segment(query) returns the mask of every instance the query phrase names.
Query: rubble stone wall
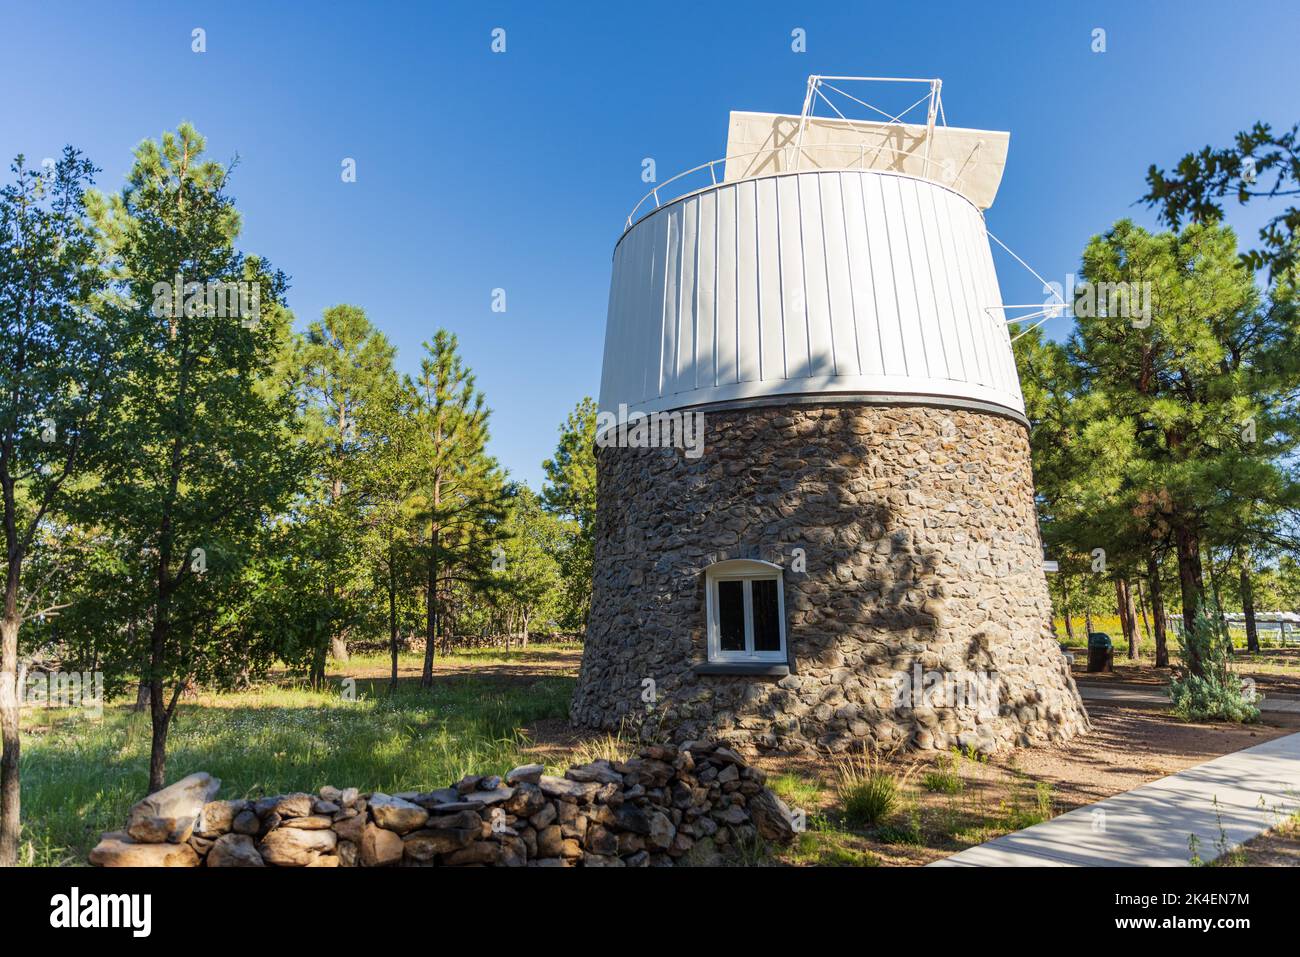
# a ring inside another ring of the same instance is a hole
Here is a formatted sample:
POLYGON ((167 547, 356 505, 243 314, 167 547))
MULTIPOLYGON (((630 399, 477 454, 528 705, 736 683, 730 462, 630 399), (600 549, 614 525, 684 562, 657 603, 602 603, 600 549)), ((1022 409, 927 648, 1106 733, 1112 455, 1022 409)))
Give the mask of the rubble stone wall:
POLYGON ((387 866, 657 866, 721 864, 758 839, 784 844, 794 838, 793 819, 788 808, 764 785, 764 774, 722 744, 700 742, 681 747, 649 746, 627 761, 600 760, 568 769, 563 777, 546 775, 541 764, 518 767, 504 776, 469 776, 447 789, 389 795, 323 786, 317 794, 297 793, 252 799, 216 800, 220 782, 200 771, 140 801, 132 808, 125 831, 106 833, 90 855, 90 863, 102 866, 282 866, 286 867, 387 866))
POLYGON ((652 740, 722 736, 743 747, 838 751, 854 746, 928 749, 970 746, 984 751, 1061 741, 1089 727, 1087 715, 1054 636, 1037 521, 1027 431, 1021 422, 992 412, 921 405, 843 404, 771 406, 707 412, 703 454, 693 459, 677 448, 597 448, 598 484, 593 602, 571 717, 578 726, 612 729, 640 726, 652 740), (790 674, 761 676, 703 674, 694 667, 706 661, 705 567, 734 557, 760 559, 783 565, 790 674))

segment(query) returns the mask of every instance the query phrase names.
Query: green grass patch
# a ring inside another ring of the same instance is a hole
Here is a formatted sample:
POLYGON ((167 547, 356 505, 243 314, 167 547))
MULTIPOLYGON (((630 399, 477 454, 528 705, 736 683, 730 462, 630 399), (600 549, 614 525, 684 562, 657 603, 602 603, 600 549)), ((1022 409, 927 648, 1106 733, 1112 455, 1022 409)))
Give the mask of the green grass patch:
MULTIPOLYGON (((242 693, 216 695, 178 708, 168 742, 168 781, 204 769, 222 780, 221 797, 249 797, 294 791, 314 791, 327 784, 390 792, 444 787, 468 773, 502 773, 525 760, 521 728, 535 721, 565 717, 574 680, 562 674, 504 681, 487 675, 440 675, 431 690, 407 678, 389 696, 387 679, 357 680, 355 700, 346 700, 337 686, 324 692, 269 685, 242 693)), ((143 795, 147 781, 150 719, 123 704, 106 708, 102 720, 36 714, 24 733, 22 760, 23 821, 22 852, 24 862, 39 865, 82 863, 102 831, 121 828, 128 807, 143 795)), ((502 661, 508 657, 497 651, 478 660, 502 661)))
POLYGON ((881 865, 879 858, 867 850, 854 846, 855 839, 853 835, 838 831, 808 831, 801 834, 787 857, 792 863, 809 866, 870 867, 881 865))

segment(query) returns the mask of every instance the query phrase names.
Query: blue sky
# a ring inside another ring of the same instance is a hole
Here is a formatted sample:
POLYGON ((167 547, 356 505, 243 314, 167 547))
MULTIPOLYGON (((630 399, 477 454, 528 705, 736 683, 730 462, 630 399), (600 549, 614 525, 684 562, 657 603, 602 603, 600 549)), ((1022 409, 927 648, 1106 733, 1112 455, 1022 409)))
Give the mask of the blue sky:
MULTIPOLYGON (((244 215, 243 249, 266 256, 292 277, 289 302, 301 326, 337 302, 360 304, 397 345, 401 369, 414 370, 424 341, 441 325, 455 331, 494 412, 492 450, 513 475, 537 485, 563 418, 581 396, 597 392, 611 253, 626 213, 642 194, 641 160, 653 156, 661 179, 724 153, 728 110, 798 112, 808 73, 942 77, 949 124, 1012 131, 1009 160, 989 228, 1049 280, 1064 281, 1089 237, 1125 215, 1154 226, 1152 213, 1134 205, 1152 161, 1168 167, 1189 149, 1222 144, 1258 118, 1286 128, 1300 118, 1300 69, 1295 52, 1300 16, 1295 3, 1259 2, 1245 18, 1233 6, 1211 2, 1046 4, 563 4, 23 3, 2 2, 0 152, 41 159, 72 142, 102 167, 101 187, 118 188, 135 144, 189 119, 206 137, 213 158, 241 157, 231 188, 244 215), (506 53, 490 51, 491 30, 506 29, 506 53), (191 52, 191 30, 206 30, 207 53, 191 52), (1091 53, 1091 32, 1106 29, 1107 52, 1091 53), (356 159, 357 182, 339 177, 344 157, 356 159), (793 29, 806 30, 807 53, 791 51, 793 29), (491 293, 505 288, 507 312, 491 312, 491 293)), ((1042 287, 1005 255, 994 253, 1006 302, 1042 302, 1042 287)), ((1244 241, 1252 241, 1266 209, 1228 210, 1244 241)), ((1057 320, 1048 331, 1062 336, 1068 321, 1057 320)))

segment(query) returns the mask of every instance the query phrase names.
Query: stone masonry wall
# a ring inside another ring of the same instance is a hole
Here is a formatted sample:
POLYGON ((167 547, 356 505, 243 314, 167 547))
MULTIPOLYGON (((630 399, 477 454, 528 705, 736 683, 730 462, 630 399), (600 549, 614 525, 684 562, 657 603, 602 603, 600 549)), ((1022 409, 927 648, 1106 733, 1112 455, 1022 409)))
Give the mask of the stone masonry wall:
POLYGON ((970 746, 984 751, 1061 741, 1088 728, 1087 715, 1052 632, 1025 427, 1007 417, 979 411, 923 406, 828 404, 750 408, 707 413, 704 453, 693 460, 678 449, 597 448, 598 496, 593 604, 571 719, 580 726, 633 729, 654 740, 724 736, 734 744, 782 750, 970 746), (702 675, 691 668, 706 659, 705 566, 731 558, 757 558, 783 564, 790 674, 783 677, 702 675), (962 686, 994 687, 991 706, 974 706, 962 686), (794 570, 795 548, 803 549, 807 571, 794 570))
POLYGON ((472 775, 445 789, 390 795, 324 786, 317 794, 298 793, 247 800, 215 800, 221 782, 202 772, 192 774, 133 805, 124 831, 106 833, 90 855, 90 863, 102 866, 242 867, 435 866, 638 866, 707 865, 723 863, 756 838, 785 844, 795 837, 790 810, 765 786, 763 772, 747 765, 738 754, 716 743, 696 742, 681 747, 649 746, 627 761, 600 760, 568 769, 563 777, 546 775, 541 764, 515 768, 504 777, 472 775))

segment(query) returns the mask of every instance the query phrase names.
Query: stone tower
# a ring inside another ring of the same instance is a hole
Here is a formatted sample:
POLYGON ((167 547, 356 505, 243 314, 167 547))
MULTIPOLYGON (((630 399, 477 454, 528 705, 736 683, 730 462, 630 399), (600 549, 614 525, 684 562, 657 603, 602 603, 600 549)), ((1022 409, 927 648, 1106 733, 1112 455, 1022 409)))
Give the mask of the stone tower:
POLYGON ((932 81, 926 125, 829 120, 811 116, 810 104, 835 78, 811 77, 803 115, 732 113, 724 176, 709 164, 706 185, 667 201, 664 182, 636 209, 615 249, 600 398, 594 591, 581 671, 570 712, 575 724, 679 739, 717 737, 762 748, 1000 748, 1065 740, 1088 726, 1087 716, 1052 632, 1024 409, 983 217, 1000 181, 1009 135, 941 126, 940 83, 932 81))

